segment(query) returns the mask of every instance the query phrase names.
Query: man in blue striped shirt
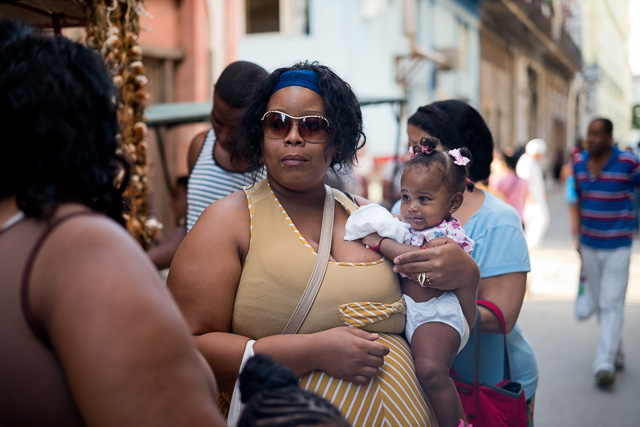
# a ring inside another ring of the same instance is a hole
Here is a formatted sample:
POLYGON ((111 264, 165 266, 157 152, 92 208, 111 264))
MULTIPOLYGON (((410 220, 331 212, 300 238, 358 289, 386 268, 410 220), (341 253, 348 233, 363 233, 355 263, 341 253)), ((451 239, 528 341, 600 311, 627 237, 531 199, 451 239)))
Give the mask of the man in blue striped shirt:
POLYGON ((599 337, 593 368, 595 383, 601 388, 609 388, 615 380, 614 370, 623 368, 624 364, 621 342, 624 304, 628 280, 633 232, 633 208, 634 188, 640 186, 640 166, 638 160, 633 154, 619 149, 613 145, 613 125, 609 119, 598 118, 590 122, 588 130, 588 149, 574 157, 575 188, 579 198, 580 221, 572 231, 577 241, 586 275, 585 293, 589 294, 593 301, 599 324, 599 337))

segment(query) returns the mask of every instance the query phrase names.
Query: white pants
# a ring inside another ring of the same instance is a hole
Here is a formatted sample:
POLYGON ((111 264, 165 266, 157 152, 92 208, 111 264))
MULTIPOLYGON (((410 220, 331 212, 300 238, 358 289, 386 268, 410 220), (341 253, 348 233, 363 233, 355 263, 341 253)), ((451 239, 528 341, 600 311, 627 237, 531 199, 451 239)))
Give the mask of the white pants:
POLYGON ((585 285, 592 294, 596 304, 595 312, 597 316, 599 325, 598 342, 593 368, 595 373, 603 369, 613 371, 616 354, 621 351, 620 347, 624 313, 624 306, 629 274, 631 247, 627 247, 608 250, 599 250, 582 246, 581 251, 583 265, 585 269, 585 285))
POLYGON ((538 247, 542 241, 549 225, 550 215, 548 206, 545 202, 544 204, 528 204, 525 206, 523 214, 525 227, 524 232, 528 247, 531 249, 538 247))

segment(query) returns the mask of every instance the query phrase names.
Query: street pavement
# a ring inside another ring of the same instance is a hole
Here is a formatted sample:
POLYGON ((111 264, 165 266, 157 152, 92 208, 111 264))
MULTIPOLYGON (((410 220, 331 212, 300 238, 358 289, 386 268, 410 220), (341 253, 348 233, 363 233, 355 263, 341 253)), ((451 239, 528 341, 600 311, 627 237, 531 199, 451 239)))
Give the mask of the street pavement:
POLYGON ((533 347, 538 361, 539 381, 535 404, 535 427, 573 426, 610 426, 623 427, 640 426, 640 409, 638 401, 640 394, 640 341, 636 327, 640 322, 640 241, 636 238, 633 245, 629 284, 626 301, 623 335, 623 344, 626 355, 626 368, 616 374, 616 382, 610 391, 602 391, 593 385, 592 364, 597 342, 597 322, 593 317, 581 323, 574 319, 573 304, 577 290, 579 270, 579 256, 572 246, 567 208, 561 187, 553 185, 548 189, 548 195, 552 221, 540 247, 530 252, 532 271, 529 278, 526 297, 519 319, 520 324, 533 347))

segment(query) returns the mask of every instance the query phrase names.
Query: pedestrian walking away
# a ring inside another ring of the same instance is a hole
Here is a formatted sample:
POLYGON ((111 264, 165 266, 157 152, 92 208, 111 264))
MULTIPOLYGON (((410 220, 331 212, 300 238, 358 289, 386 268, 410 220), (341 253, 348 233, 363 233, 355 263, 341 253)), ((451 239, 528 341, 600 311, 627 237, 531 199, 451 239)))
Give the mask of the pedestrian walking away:
POLYGON ((550 216, 547 200, 546 187, 543 170, 540 161, 546 155, 547 149, 547 144, 543 139, 535 138, 526 144, 525 152, 519 159, 515 169, 518 176, 526 180, 528 184, 529 199, 526 204, 524 210, 524 215, 525 235, 529 249, 537 248, 542 240, 549 224, 550 216))
POLYGON ((640 165, 636 156, 631 153, 619 150, 613 143, 613 126, 611 121, 605 118, 598 118, 591 121, 588 130, 588 149, 576 155, 574 164, 575 188, 578 196, 579 216, 579 225, 576 238, 586 274, 586 291, 592 295, 598 322, 598 341, 593 370, 595 384, 602 388, 609 388, 615 381, 615 370, 625 367, 621 341, 625 298, 628 282, 633 230, 633 210, 634 188, 640 186, 640 165))

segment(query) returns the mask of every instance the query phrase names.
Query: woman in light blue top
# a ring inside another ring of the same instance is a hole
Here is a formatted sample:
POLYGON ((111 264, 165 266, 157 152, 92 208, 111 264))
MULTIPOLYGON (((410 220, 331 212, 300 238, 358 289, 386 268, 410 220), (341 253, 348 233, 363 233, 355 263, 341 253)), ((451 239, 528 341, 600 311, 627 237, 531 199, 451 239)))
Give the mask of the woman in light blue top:
MULTIPOLYGON (((467 194, 462 205, 456 213, 468 236, 475 241, 473 256, 480 268, 481 280, 478 290, 478 299, 487 300, 497 305, 505 317, 512 375, 512 379, 523 384, 527 402, 529 426, 533 426, 533 406, 538 377, 537 364, 533 350, 516 321, 523 303, 526 286, 526 275, 530 270, 529 255, 520 220, 515 209, 487 192, 480 190, 467 194)), ((445 149, 467 147, 471 151, 474 161, 470 169, 470 179, 474 182, 486 180, 490 173, 490 166, 493 155, 493 141, 491 133, 479 113, 465 102, 453 100, 432 103, 421 108, 408 119, 409 144, 425 136, 433 136, 449 143, 445 149)), ((498 320, 487 310, 479 306, 483 332, 490 332, 481 336, 480 381, 495 384, 503 379, 503 349, 498 320)), ((405 273, 424 271, 433 283, 437 284, 439 277, 429 272, 428 251, 416 251, 395 258, 396 271, 405 273)), ((468 345, 456 356, 453 367, 463 378, 474 380, 473 338, 469 338, 468 345)), ((398 202, 392 211, 398 208, 398 202)))

